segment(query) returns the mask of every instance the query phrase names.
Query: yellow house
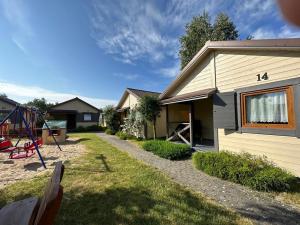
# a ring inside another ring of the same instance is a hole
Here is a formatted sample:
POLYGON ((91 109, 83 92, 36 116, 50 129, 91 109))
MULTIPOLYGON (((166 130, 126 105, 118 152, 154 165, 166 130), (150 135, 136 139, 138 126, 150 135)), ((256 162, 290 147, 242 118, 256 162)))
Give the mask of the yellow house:
POLYGON ((159 97, 162 103, 166 108, 166 135, 168 139, 182 141, 201 149, 220 151, 225 150, 236 152, 248 152, 256 155, 265 156, 279 166, 287 169, 300 177, 300 39, 279 39, 275 40, 218 41, 208 41, 176 78, 159 97))
MULTIPOLYGON (((142 90, 130 88, 126 88, 121 98, 116 107, 117 112, 119 112, 121 120, 121 122, 126 118, 130 110, 131 109, 135 108, 138 104, 139 100, 144 96, 153 96, 157 97, 161 94, 157 92, 155 92, 142 90)), ((166 112, 164 108, 163 108, 158 118, 157 117, 156 125, 157 137, 165 137, 166 133, 165 118, 166 120, 165 112, 166 112)), ((152 138, 153 136, 153 130, 151 125, 149 124, 145 124, 144 130, 144 134, 145 138, 152 138)))

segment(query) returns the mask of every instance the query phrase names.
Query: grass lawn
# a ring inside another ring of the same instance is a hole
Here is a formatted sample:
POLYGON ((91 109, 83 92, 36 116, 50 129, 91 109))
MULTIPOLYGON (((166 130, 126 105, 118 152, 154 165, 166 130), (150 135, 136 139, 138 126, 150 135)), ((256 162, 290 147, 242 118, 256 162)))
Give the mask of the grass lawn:
MULTIPOLYGON (((134 224, 138 225, 153 224, 178 224, 182 225, 193 224, 217 224, 221 225, 230 224, 252 224, 247 220, 242 218, 236 214, 222 207, 216 205, 198 194, 189 191, 175 183, 155 169, 145 165, 132 158, 101 140, 93 134, 75 134, 81 137, 81 143, 85 145, 88 150, 86 154, 80 158, 65 163, 66 168, 63 180, 64 192, 63 202, 57 219, 56 224, 72 225, 77 224, 87 225, 134 224)), ((47 180, 47 175, 27 181, 15 183, 0 191, 0 207, 9 202, 27 197, 41 194, 47 180)))

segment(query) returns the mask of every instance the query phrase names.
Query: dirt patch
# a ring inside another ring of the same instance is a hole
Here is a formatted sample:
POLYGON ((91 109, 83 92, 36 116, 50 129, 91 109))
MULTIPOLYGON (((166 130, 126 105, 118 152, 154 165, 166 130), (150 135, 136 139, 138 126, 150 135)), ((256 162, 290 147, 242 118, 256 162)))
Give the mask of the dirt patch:
MULTIPOLYGON (((80 144, 81 139, 77 138, 69 138, 65 143, 61 145, 61 152, 56 145, 43 145, 40 149, 41 155, 42 155, 47 167, 47 170, 43 167, 37 153, 32 157, 23 159, 12 160, 8 158, 9 154, 7 153, 0 153, 0 189, 4 187, 9 184, 13 183, 20 180, 25 180, 29 179, 46 172, 47 171, 52 171, 56 161, 65 161, 79 156, 85 152, 85 148, 84 145, 80 144)), ((23 146, 21 142, 19 146, 23 146)))

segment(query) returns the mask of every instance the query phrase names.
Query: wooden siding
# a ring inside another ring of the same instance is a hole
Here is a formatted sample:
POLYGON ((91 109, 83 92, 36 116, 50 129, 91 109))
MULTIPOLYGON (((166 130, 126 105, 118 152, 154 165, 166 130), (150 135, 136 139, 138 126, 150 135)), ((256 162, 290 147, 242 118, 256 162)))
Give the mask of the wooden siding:
MULTIPOLYGON (((272 82, 289 79, 290 78, 300 77, 300 52, 252 51, 217 51, 215 60, 216 62, 216 84, 219 91, 222 92, 234 91, 234 89, 272 82), (265 81, 257 81, 257 74, 263 74, 267 71, 269 79, 265 81)), ((300 139, 295 137, 244 133, 230 132, 223 129, 218 129, 219 147, 220 150, 227 150, 235 152, 248 152, 257 155, 263 155, 274 162, 279 166, 285 168, 300 177, 300 139)))
POLYGON ((86 112, 97 113, 99 112, 94 108, 78 100, 74 100, 74 101, 67 102, 63 104, 56 106, 55 106, 51 109, 60 110, 76 110, 80 113, 86 112))
POLYGON ((236 133, 234 132, 226 134, 226 130, 225 132, 224 129, 218 129, 219 141, 219 150, 227 150, 235 152, 248 152, 252 154, 263 156, 267 156, 268 159, 273 161, 279 166, 287 169, 300 177, 300 139, 294 137, 282 136, 268 135, 244 133, 242 134, 236 133))
POLYGON ((9 104, 7 102, 0 100, 0 110, 11 110, 15 109, 16 106, 9 104))
POLYGON ((213 54, 211 54, 211 56, 206 58, 203 62, 199 64, 196 68, 191 74, 191 75, 182 82, 170 96, 175 96, 184 94, 205 89, 212 88, 214 87, 213 65, 213 54))
POLYGON ((270 51, 242 51, 217 51, 215 60, 216 62, 216 85, 219 91, 222 92, 233 91, 233 89, 278 81, 291 78, 300 77, 300 53, 296 52, 278 51, 280 52, 270 51), (257 81, 257 74, 263 74, 267 71, 269 79, 265 81, 257 81))
MULTIPOLYGON (((166 108, 164 107, 162 107, 162 109, 158 118, 157 117, 156 126, 156 132, 157 138, 167 137, 166 136, 166 108)), ((147 137, 145 138, 153 138, 153 131, 152 124, 147 123, 147 137)))
POLYGON ((130 107, 128 108, 133 108, 138 104, 138 100, 134 95, 130 94, 128 94, 126 98, 120 108, 122 109, 123 108, 130 107))

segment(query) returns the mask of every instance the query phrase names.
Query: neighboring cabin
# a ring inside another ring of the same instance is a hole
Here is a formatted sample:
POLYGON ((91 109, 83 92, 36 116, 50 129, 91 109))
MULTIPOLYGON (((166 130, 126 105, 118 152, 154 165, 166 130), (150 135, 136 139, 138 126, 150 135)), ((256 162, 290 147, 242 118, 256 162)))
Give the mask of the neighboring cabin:
MULTIPOLYGON (((140 99, 145 96, 152 96, 157 97, 161 94, 157 92, 155 92, 142 90, 130 88, 127 88, 124 92, 119 102, 116 107, 117 112, 120 114, 121 123, 123 123, 124 119, 125 118, 126 118, 130 110, 131 109, 135 108, 137 106, 140 99)), ((165 110, 162 110, 159 117, 158 118, 156 123, 157 127, 157 137, 165 137, 166 132, 164 128, 165 128, 165 110)), ((152 125, 147 123, 144 128, 144 134, 145 138, 152 138, 153 136, 153 132, 152 125)))
POLYGON ((72 130, 81 126, 84 127, 95 125, 99 125, 99 120, 100 110, 94 106, 84 101, 77 97, 58 104, 52 107, 48 110, 48 114, 51 119, 60 120, 66 120, 67 122, 67 130, 72 130))
POLYGON ((6 97, 0 97, 0 121, 2 121, 11 111, 15 109, 17 105, 21 105, 19 103, 13 100, 6 97))
POLYGON ((300 39, 283 39, 279 40, 260 40, 207 42, 204 46, 165 91, 160 95, 160 99, 166 110, 166 136, 171 140, 178 138, 193 146, 209 150, 226 150, 236 152, 248 152, 255 155, 266 156, 275 163, 299 176, 300 172, 300 39), (180 138, 174 133, 174 129, 179 127, 181 131, 186 128, 187 136, 183 132, 180 138))

